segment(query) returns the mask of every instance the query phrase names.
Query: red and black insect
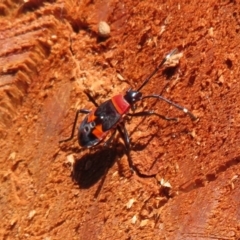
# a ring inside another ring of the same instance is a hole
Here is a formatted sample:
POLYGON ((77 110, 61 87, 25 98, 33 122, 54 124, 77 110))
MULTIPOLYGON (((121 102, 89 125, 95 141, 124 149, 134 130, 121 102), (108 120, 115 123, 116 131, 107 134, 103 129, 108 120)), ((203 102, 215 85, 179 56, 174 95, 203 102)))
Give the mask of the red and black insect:
POLYGON ((104 143, 107 144, 111 141, 115 134, 117 130, 118 130, 124 141, 127 149, 130 150, 130 141, 129 136, 124 124, 124 118, 126 115, 135 116, 145 116, 154 115, 158 116, 167 120, 173 120, 173 118, 168 118, 161 115, 152 111, 145 111, 129 113, 129 109, 134 109, 134 104, 147 98, 154 98, 160 100, 162 100, 175 107, 187 114, 191 117, 194 121, 196 118, 189 110, 167 99, 162 96, 157 94, 153 94, 144 96, 140 91, 149 81, 164 64, 167 61, 175 54, 179 51, 175 49, 168 54, 167 54, 161 62, 156 68, 137 90, 129 89, 124 95, 122 94, 117 95, 99 105, 95 101, 90 94, 86 92, 89 98, 94 104, 96 108, 92 110, 81 109, 77 111, 73 125, 71 136, 69 138, 59 141, 61 142, 65 142, 73 139, 75 129, 79 114, 81 113, 86 115, 79 127, 78 132, 78 141, 80 146, 90 148, 97 145, 105 140, 105 139, 110 132, 113 132, 109 139, 104 143))

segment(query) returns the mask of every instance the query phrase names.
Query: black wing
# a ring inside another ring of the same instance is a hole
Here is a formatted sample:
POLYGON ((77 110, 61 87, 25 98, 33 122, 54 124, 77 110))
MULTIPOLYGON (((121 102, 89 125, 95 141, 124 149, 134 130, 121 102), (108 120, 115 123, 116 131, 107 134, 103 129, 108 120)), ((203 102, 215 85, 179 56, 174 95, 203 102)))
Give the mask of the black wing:
POLYGON ((111 100, 111 99, 103 103, 96 109, 95 114, 95 115, 98 119, 102 125, 102 129, 104 132, 110 130, 113 126, 117 124, 117 122, 121 119, 121 115, 118 113, 111 100))

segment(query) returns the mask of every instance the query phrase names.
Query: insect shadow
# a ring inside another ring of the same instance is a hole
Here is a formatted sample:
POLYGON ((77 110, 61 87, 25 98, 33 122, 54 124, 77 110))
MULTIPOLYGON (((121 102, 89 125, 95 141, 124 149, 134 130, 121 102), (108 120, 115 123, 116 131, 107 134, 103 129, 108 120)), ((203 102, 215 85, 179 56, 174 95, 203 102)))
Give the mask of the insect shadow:
POLYGON ((74 181, 78 184, 80 188, 85 189, 89 188, 96 183, 107 174, 108 170, 112 167, 115 162, 118 153, 116 147, 106 147, 102 148, 98 148, 91 152, 86 154, 80 158, 76 159, 75 163, 73 167, 72 175, 73 181, 74 181))
MULTIPOLYGON (((103 183, 107 174, 109 169, 115 164, 117 158, 121 158, 126 153, 130 164, 132 161, 131 156, 127 154, 127 151, 125 148, 124 144, 115 142, 111 146, 103 147, 99 147, 95 149, 92 152, 85 154, 80 158, 76 160, 73 166, 72 177, 73 181, 77 183, 81 189, 85 189, 89 188, 102 179, 102 183, 103 183)), ((142 150, 147 147, 148 144, 152 139, 155 136, 153 135, 149 137, 147 142, 143 144, 139 143, 133 146, 132 150, 142 150)), ((144 177, 148 177, 141 173, 136 169, 134 169, 137 175, 144 177)), ((135 164, 133 163, 131 165, 135 164)))

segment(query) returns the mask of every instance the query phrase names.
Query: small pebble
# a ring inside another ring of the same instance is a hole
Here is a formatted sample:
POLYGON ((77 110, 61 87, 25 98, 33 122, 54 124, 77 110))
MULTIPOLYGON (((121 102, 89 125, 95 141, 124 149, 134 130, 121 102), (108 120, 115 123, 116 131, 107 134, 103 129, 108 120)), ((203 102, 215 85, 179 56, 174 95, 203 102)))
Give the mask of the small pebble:
POLYGON ((29 220, 33 219, 34 215, 35 217, 36 211, 37 210, 31 210, 29 213, 28 218, 29 220))
POLYGON ((131 223, 134 224, 135 224, 137 220, 137 216, 135 215, 134 215, 131 220, 131 223))
POLYGON ((110 26, 104 21, 100 21, 98 25, 98 33, 100 37, 106 38, 110 36, 110 26))

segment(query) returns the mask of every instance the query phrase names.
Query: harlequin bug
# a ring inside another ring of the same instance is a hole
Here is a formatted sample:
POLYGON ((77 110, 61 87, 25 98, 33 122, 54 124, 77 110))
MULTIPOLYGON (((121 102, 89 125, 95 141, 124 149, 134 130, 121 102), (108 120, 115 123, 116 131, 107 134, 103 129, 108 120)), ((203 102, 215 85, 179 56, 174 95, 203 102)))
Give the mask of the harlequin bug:
POLYGON ((162 118, 166 120, 175 120, 175 118, 168 118, 152 111, 146 111, 129 113, 129 109, 134 109, 134 104, 147 98, 153 98, 164 101, 173 106, 177 108, 190 116, 193 121, 197 119, 188 109, 177 104, 167 99, 162 96, 157 94, 153 94, 144 96, 140 91, 149 81, 164 64, 174 55, 178 52, 178 49, 174 49, 164 57, 160 64, 156 68, 137 90, 128 89, 125 94, 119 94, 106 101, 99 105, 95 101, 91 95, 87 91, 86 93, 90 100, 92 101, 96 108, 92 110, 81 109, 77 111, 73 125, 71 136, 69 138, 59 141, 61 142, 65 142, 73 139, 75 129, 79 114, 81 113, 86 115, 78 129, 78 141, 80 146, 88 148, 95 146, 104 141, 108 134, 112 131, 112 134, 106 142, 105 140, 105 144, 107 144, 111 141, 115 134, 117 130, 118 130, 124 141, 125 145, 128 150, 130 149, 130 140, 126 129, 124 123, 124 117, 128 115, 133 116, 144 116, 155 115, 162 118))

